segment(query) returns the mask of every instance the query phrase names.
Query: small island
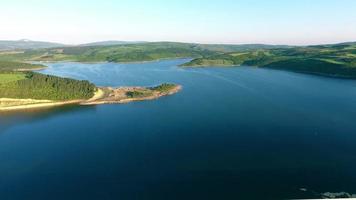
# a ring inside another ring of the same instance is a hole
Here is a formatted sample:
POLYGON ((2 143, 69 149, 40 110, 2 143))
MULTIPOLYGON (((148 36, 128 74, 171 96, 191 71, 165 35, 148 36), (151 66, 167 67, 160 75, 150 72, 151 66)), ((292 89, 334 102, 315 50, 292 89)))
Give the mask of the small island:
POLYGON ((166 83, 152 87, 120 87, 116 88, 106 87, 98 87, 88 81, 70 79, 68 78, 64 78, 32 72, 27 72, 16 70, 10 71, 4 70, 0 72, 0 111, 8 111, 43 108, 49 107, 60 106, 71 104, 84 105, 112 104, 117 103, 126 103, 134 101, 139 101, 156 99, 165 96, 175 94, 183 88, 179 85, 166 83))

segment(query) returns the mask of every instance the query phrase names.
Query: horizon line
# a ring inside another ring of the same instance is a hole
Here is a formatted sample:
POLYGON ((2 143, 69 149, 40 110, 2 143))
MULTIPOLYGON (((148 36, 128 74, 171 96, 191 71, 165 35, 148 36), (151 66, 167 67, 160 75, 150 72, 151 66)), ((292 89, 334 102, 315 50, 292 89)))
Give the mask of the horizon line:
POLYGON ((182 41, 166 40, 149 41, 143 40, 114 40, 110 39, 106 40, 95 40, 90 42, 78 43, 64 43, 55 41, 45 40, 35 40, 23 38, 19 39, 15 39, 11 40, 7 39, 0 39, 0 43, 2 41, 14 42, 18 41, 18 42, 22 41, 26 42, 43 42, 54 43, 67 46, 77 46, 94 43, 107 42, 117 42, 148 43, 179 43, 192 44, 213 45, 260 45, 281 46, 301 46, 299 47, 308 46, 330 45, 344 44, 347 43, 356 43, 356 40, 349 40, 337 42, 333 42, 327 43, 327 42, 311 44, 289 44, 283 43, 279 44, 267 43, 256 42, 255 44, 254 42, 248 43, 238 43, 218 42, 208 43, 202 42, 186 42, 182 41))

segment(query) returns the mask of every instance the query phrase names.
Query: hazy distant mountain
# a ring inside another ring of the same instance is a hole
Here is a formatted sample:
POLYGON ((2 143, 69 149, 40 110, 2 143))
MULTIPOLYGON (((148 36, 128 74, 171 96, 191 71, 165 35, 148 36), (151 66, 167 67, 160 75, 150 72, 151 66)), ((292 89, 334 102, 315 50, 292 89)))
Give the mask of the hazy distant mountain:
POLYGON ((49 48, 67 46, 63 44, 48 42, 36 41, 26 40, 28 39, 23 39, 21 40, 12 41, 4 40, 0 40, 0 50, 6 50, 25 49, 32 49, 49 48))
POLYGON ((78 45, 81 46, 105 46, 116 45, 129 44, 133 44, 146 43, 143 41, 118 41, 112 40, 114 41, 104 41, 89 43, 78 45))
POLYGON ((343 43, 327 44, 313 45, 307 46, 309 47, 320 48, 324 47, 325 48, 340 48, 338 49, 342 48, 341 49, 348 46, 352 47, 353 45, 353 47, 356 46, 356 42, 343 42, 343 43))
POLYGON ((266 49, 285 48, 289 48, 293 46, 285 45, 277 45, 259 44, 198 44, 197 47, 199 47, 203 49, 207 49, 213 51, 232 52, 239 51, 243 51, 261 49, 266 49))

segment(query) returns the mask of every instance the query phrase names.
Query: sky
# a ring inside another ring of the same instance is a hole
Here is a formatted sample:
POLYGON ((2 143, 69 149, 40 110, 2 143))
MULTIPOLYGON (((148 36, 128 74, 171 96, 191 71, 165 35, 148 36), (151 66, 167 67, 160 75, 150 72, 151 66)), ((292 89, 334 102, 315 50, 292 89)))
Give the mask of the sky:
POLYGON ((240 44, 255 43, 300 45, 334 43, 349 41, 356 41, 356 0, 140 0, 13 0, 0 0, 0 40, 11 40, 26 39, 73 44, 110 40, 137 41, 168 41, 206 43, 223 43, 240 44))

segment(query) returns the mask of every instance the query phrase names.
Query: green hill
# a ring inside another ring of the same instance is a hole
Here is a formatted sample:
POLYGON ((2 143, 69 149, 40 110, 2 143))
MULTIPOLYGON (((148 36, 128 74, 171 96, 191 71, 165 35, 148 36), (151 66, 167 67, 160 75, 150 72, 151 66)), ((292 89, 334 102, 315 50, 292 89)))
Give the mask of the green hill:
POLYGON ((0 72, 3 71, 27 71, 39 69, 45 68, 46 66, 39 64, 22 63, 20 62, 4 61, 0 61, 0 72))
POLYGON ((65 45, 57 43, 47 42, 37 41, 33 41, 24 39, 22 40, 11 41, 9 40, 0 40, 0 51, 8 50, 25 49, 31 49, 50 48, 64 46, 66 46, 65 45))
POLYGON ((352 78, 356 78, 356 45, 349 43, 351 44, 328 45, 301 47, 254 50, 242 52, 226 53, 210 56, 205 56, 201 58, 197 58, 183 65, 184 66, 194 67, 209 66, 240 66, 238 65, 253 66, 294 71, 298 72, 319 74, 333 76, 352 78))
POLYGON ((180 58, 196 58, 230 52, 251 50, 282 47, 283 46, 261 45, 225 45, 203 44, 184 43, 166 42, 148 42, 146 43, 123 44, 113 45, 111 42, 110 45, 93 45, 75 46, 54 48, 46 49, 26 50, 23 52, 11 52, 7 54, 5 53, 0 54, 0 60, 13 61, 67 61, 90 62, 130 62, 149 61, 161 59, 180 58))
POLYGON ((143 41, 120 41, 113 40, 109 41, 104 41, 96 42, 81 44, 78 46, 111 46, 118 45, 129 44, 133 44, 146 43, 143 41))

